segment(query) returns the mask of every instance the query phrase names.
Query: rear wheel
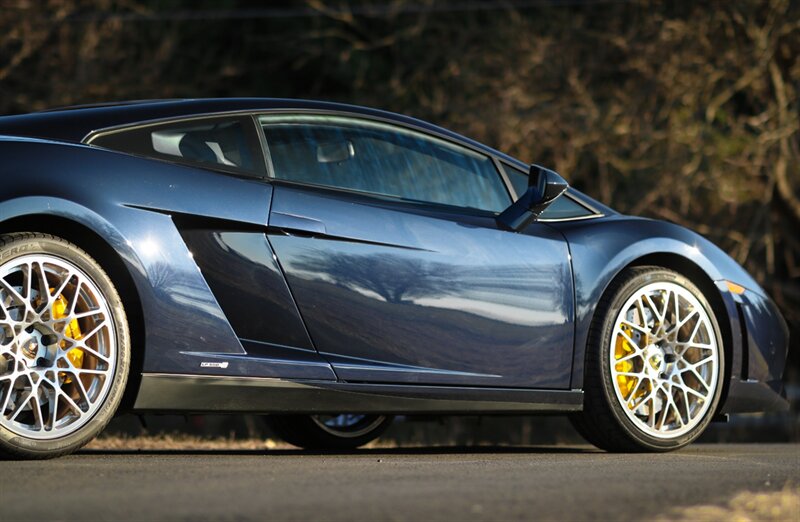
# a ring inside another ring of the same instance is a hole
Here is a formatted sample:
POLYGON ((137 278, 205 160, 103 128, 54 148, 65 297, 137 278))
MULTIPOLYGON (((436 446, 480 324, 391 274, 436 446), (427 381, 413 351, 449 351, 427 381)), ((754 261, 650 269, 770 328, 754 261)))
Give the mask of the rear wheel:
POLYGON ((73 452, 94 438, 113 416, 123 394, 129 365, 129 335, 122 303, 110 279, 88 254, 64 240, 48 235, 26 233, 0 236, 0 456, 16 458, 49 458, 73 452))
POLYGON ((277 435, 290 444, 307 449, 314 449, 351 450, 364 445, 378 438, 388 427, 392 421, 392 416, 360 414, 339 414, 337 415, 278 415, 268 417, 268 422, 277 435))
POLYGON ((584 412, 571 418, 579 432, 598 447, 611 451, 666 451, 679 448, 696 439, 711 421, 719 401, 724 371, 724 352, 719 327, 712 309, 702 292, 688 279, 672 271, 654 267, 629 269, 617 279, 600 302, 587 347, 584 412))

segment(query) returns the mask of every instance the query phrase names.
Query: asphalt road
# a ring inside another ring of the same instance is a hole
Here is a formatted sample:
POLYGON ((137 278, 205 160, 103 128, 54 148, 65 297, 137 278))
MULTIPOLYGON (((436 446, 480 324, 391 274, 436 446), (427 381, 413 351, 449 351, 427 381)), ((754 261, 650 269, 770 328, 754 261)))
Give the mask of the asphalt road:
POLYGON ((0 462, 0 520, 271 520, 407 520, 418 522, 429 520, 641 520, 669 513, 674 507, 724 503, 741 491, 780 491, 787 483, 800 484, 800 445, 749 445, 695 445, 676 453, 656 455, 611 455, 584 447, 490 448, 449 448, 368 450, 347 454, 322 455, 276 450, 265 452, 85 452, 57 460, 41 462, 0 462))

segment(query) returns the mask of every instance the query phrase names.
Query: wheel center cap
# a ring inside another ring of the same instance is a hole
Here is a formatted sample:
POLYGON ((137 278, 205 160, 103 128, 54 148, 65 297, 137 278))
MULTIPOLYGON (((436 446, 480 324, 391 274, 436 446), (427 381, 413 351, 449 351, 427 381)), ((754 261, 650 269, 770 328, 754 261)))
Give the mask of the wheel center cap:
MULTIPOLYGON (((36 330, 33 330, 32 332, 22 331, 19 338, 18 345, 23 355, 30 359, 34 359, 38 354, 40 344, 40 340, 36 330)), ((32 328, 28 329, 32 330, 32 328)))
POLYGON ((656 354, 649 359, 649 362, 651 366, 654 370, 659 370, 663 361, 662 355, 656 354))
POLYGON ((20 352, 27 360, 28 367, 33 367, 37 365, 43 357, 46 358, 48 349, 48 336, 43 335, 39 330, 34 327, 29 327, 28 329, 21 332, 18 343, 20 352))
POLYGON ((24 356, 30 359, 36 358, 39 348, 39 342, 35 339, 30 339, 22 345, 21 350, 24 356))
POLYGON ((660 348, 654 345, 652 345, 646 349, 645 358, 647 362, 648 368, 652 373, 659 374, 663 372, 666 364, 665 361, 664 351, 660 348))

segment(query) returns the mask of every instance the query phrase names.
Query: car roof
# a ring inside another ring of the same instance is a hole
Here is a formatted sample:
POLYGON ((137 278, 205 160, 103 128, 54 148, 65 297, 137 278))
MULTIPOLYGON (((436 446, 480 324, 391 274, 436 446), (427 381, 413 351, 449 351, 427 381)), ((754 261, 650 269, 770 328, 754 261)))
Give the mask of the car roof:
MULTIPOLYGON (((137 100, 62 107, 21 115, 0 116, 0 135, 26 137, 80 143, 90 134, 105 129, 153 121, 230 113, 284 110, 336 112, 377 118, 415 127, 466 144, 503 160, 524 170, 528 167, 526 163, 474 140, 449 130, 412 117, 377 109, 334 102, 279 98, 205 98, 201 99, 175 99, 137 100)), ((572 187, 569 191, 577 196, 586 204, 605 213, 614 213, 613 210, 572 187)))
POLYGON ((210 98, 198 99, 141 100, 55 108, 33 113, 0 117, 0 134, 38 138, 79 143, 89 134, 104 129, 158 120, 224 113, 286 110, 338 112, 379 118, 417 127, 466 143, 517 164, 524 165, 517 160, 476 141, 421 120, 386 111, 359 106, 332 102, 295 99, 271 98, 210 98))

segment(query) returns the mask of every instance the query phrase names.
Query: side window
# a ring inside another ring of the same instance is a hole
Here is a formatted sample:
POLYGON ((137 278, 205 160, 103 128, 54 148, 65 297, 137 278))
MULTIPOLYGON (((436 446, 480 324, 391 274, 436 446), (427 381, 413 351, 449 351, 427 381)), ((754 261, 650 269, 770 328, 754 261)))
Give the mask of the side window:
POLYGON ((136 155, 178 163, 258 176, 264 176, 264 168, 257 136, 252 121, 249 117, 218 117, 205 119, 174 122, 109 132, 91 140, 91 144, 136 155))
POLYGON ((263 116, 261 120, 275 177, 280 179, 385 195, 410 200, 500 212, 510 204, 510 197, 500 176, 490 158, 445 141, 405 129, 371 121, 329 116, 263 116))
MULTIPOLYGON (((569 197, 563 196, 553 202, 541 215, 541 219, 567 219, 594 215, 591 211, 569 197)), ((505 171, 517 195, 520 195, 526 191, 528 186, 528 173, 502 163, 504 171, 505 171)))

